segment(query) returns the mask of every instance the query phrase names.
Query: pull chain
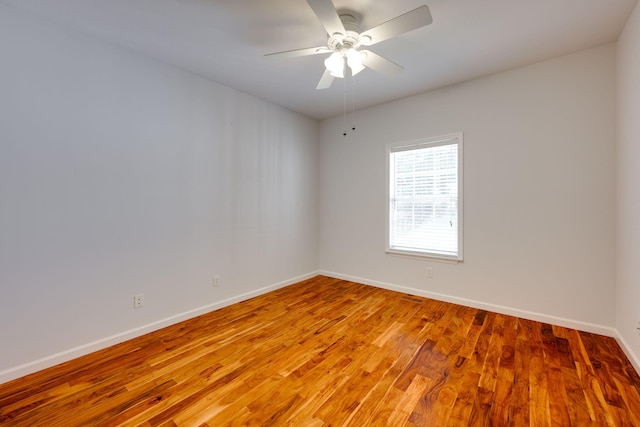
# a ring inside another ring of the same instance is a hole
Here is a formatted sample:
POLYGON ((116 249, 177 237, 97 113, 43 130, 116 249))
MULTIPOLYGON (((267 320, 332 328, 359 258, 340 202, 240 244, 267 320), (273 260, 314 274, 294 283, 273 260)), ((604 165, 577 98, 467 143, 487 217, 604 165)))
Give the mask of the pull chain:
POLYGON ((352 131, 356 131, 355 120, 355 99, 356 95, 355 84, 355 78, 352 73, 351 77, 352 85, 352 131))
POLYGON ((347 136, 346 125, 347 121, 346 116, 346 91, 347 93, 346 86, 346 80, 347 79, 343 78, 343 129, 344 127, 343 136, 345 137, 347 136))

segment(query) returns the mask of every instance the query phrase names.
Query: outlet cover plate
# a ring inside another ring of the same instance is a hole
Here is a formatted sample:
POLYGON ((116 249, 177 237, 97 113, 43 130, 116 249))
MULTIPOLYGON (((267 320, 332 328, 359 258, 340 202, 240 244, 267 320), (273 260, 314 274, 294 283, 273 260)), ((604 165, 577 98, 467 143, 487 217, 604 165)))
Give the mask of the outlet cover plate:
POLYGON ((142 294, 138 294, 140 295, 134 295, 134 308, 140 308, 144 306, 144 295, 142 294))

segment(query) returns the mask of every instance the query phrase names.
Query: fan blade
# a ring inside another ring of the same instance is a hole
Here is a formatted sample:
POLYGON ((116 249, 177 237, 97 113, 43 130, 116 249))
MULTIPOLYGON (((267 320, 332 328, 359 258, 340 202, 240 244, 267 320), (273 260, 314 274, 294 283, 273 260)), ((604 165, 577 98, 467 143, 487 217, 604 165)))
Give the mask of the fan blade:
POLYGON ((360 37, 361 43, 365 45, 372 45, 388 39, 430 24, 434 21, 427 5, 423 5, 411 11, 385 22, 362 33, 360 37))
POLYGON ((332 51, 326 47, 313 47, 311 48, 306 48, 267 54, 263 57, 270 59, 278 58, 279 59, 286 58, 290 58, 326 53, 332 51))
POLYGON ((371 69, 384 75, 389 76, 394 76, 402 72, 405 69, 399 65, 376 54, 368 50, 364 50, 360 52, 363 53, 362 58, 362 64, 371 69))
POLYGON ((307 2, 317 17, 329 36, 331 36, 336 33, 346 34, 344 26, 331 0, 307 0, 307 2))
POLYGON ((332 85, 334 78, 330 73, 331 72, 327 69, 326 68, 321 78, 316 87, 316 90, 319 90, 328 88, 332 85))

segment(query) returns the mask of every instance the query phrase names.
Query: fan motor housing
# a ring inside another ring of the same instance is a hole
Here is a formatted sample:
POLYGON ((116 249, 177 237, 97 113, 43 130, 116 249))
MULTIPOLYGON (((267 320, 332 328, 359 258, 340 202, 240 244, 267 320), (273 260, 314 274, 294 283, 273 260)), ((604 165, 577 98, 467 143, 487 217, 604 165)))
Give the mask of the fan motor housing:
POLYGON ((333 34, 328 41, 328 47, 337 52, 351 48, 359 45, 361 29, 356 20, 355 16, 351 13, 342 12, 339 16, 342 23, 346 31, 346 34, 333 34))

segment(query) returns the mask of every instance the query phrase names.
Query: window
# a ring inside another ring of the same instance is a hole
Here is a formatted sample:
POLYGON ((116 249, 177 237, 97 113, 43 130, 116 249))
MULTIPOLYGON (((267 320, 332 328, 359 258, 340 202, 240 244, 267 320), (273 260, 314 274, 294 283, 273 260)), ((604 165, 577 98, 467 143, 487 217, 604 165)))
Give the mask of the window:
POLYGON ((456 134, 416 141, 391 144, 387 146, 388 184, 388 205, 387 252, 396 254, 429 257, 457 261, 462 261, 462 182, 463 134, 456 134))

